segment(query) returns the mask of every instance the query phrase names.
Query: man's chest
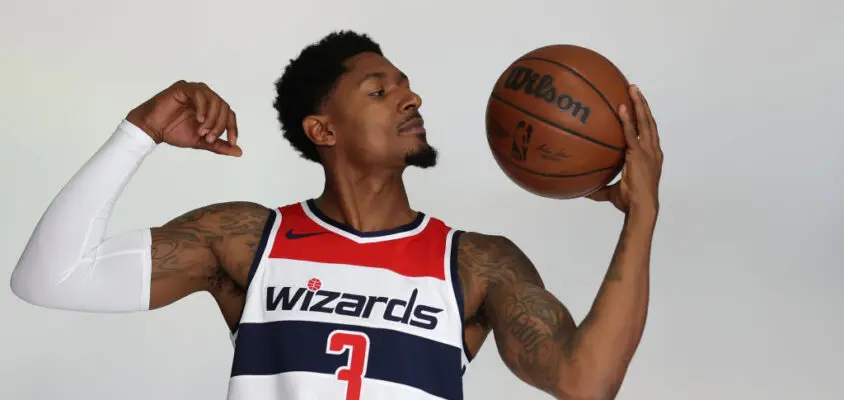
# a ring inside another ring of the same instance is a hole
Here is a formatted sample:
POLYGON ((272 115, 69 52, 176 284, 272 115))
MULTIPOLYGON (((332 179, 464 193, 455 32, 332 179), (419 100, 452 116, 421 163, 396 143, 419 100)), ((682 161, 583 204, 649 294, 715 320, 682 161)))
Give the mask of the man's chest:
POLYGON ((489 332, 482 307, 485 296, 484 276, 477 268, 473 268, 464 257, 452 259, 450 266, 443 266, 441 274, 423 274, 424 268, 416 265, 416 272, 398 271, 389 265, 401 265, 399 260, 384 260, 388 269, 285 259, 271 259, 257 262, 244 251, 244 256, 232 259, 231 263, 244 266, 236 269, 237 277, 233 278, 222 270, 217 278, 221 290, 214 296, 229 326, 233 329, 244 316, 243 312, 247 310, 247 286, 251 297, 262 299, 248 308, 250 313, 261 313, 263 319, 284 318, 313 318, 321 320, 365 320, 388 324, 401 324, 422 329, 438 326, 444 318, 453 324, 457 321, 463 326, 466 343, 473 353, 477 352, 489 332), (249 264, 255 269, 250 279, 249 264))

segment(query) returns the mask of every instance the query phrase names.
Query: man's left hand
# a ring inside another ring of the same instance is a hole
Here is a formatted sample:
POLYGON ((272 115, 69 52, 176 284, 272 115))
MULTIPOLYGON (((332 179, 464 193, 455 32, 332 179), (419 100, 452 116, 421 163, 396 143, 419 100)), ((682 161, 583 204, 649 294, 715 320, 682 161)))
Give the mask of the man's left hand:
POLYGON ((633 102, 635 115, 635 123, 631 115, 631 111, 623 105, 619 108, 619 113, 622 120, 626 142, 625 164, 622 169, 621 178, 618 182, 594 192, 586 197, 595 201, 609 201, 617 208, 623 212, 639 211, 656 214, 659 208, 658 189, 662 170, 663 154, 660 144, 657 126, 647 101, 637 86, 631 84, 629 91, 633 102))

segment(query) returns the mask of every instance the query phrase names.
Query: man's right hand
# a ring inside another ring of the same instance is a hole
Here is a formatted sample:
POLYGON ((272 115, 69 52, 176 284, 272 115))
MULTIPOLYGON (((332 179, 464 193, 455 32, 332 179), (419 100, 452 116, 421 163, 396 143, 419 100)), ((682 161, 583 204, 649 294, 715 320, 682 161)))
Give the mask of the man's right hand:
POLYGON ((157 143, 165 143, 178 147, 207 150, 219 154, 239 157, 243 152, 237 144, 238 132, 235 113, 224 100, 204 83, 194 82, 178 81, 131 111, 127 116, 127 120, 143 130, 157 143), (224 131, 228 140, 220 139, 224 131))

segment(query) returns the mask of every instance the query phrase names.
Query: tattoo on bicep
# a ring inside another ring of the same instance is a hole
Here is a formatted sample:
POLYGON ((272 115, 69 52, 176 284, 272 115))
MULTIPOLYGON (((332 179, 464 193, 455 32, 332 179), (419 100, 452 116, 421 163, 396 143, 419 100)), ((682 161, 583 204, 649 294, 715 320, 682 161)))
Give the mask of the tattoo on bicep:
POLYGON ((208 250, 207 242, 219 239, 219 235, 199 227, 189 226, 170 227, 154 230, 152 236, 151 254, 153 270, 152 280, 165 278, 175 273, 193 273, 192 279, 203 278, 208 276, 201 271, 208 271, 217 264, 208 250))
POLYGON ((191 280, 198 279, 218 281, 217 275, 224 270, 221 266, 223 262, 238 264, 236 268, 242 268, 241 263, 249 267, 250 262, 242 262, 241 259, 249 259, 257 247, 269 210, 261 206, 251 203, 235 202, 215 204, 188 212, 170 221, 162 227, 153 230, 152 256, 153 266, 153 279, 161 279, 176 273, 188 273, 191 280))
POLYGON ((483 304, 488 322, 493 329, 499 351, 505 364, 522 379, 544 389, 552 389, 557 380, 558 364, 565 361, 562 357, 566 343, 576 325, 568 310, 559 300, 546 290, 539 274, 532 262, 514 243, 504 237, 488 236, 476 234, 463 234, 458 255, 461 268, 465 270, 466 278, 461 278, 485 293, 485 300, 483 304))
POLYGON ((499 309, 493 311, 497 335, 500 339, 499 348, 505 362, 516 373, 523 378, 543 388, 548 388, 556 382, 558 366, 567 340, 574 328, 574 322, 568 310, 552 295, 542 288, 530 283, 525 283, 510 288, 492 303, 499 309))

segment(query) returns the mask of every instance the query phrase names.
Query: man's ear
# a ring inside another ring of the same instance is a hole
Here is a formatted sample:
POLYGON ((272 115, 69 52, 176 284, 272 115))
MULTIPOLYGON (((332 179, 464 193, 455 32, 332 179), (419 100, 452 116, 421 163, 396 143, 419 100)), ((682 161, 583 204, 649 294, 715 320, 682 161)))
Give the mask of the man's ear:
POLYGON ((316 115, 308 116, 303 120, 303 129, 305 133, 314 144, 318 147, 330 147, 336 144, 336 139, 335 135, 327 121, 327 117, 316 115))

